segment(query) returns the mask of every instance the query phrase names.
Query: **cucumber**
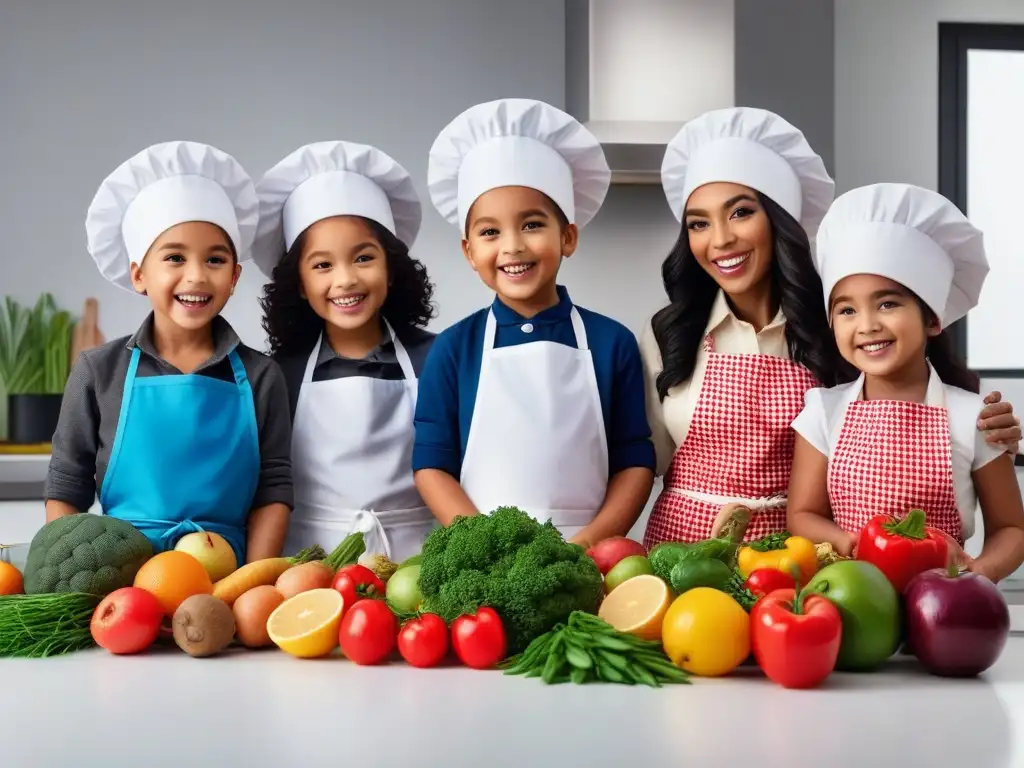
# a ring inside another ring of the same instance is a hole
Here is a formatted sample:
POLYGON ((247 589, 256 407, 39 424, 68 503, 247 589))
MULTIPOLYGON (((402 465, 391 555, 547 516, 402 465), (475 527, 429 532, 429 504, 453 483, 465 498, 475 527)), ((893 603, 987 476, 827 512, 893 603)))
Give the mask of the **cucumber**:
POLYGON ((674 592, 680 594, 697 587, 708 587, 720 590, 726 586, 733 574, 733 570, 721 560, 713 559, 705 559, 687 558, 674 565, 670 577, 670 583, 674 592))

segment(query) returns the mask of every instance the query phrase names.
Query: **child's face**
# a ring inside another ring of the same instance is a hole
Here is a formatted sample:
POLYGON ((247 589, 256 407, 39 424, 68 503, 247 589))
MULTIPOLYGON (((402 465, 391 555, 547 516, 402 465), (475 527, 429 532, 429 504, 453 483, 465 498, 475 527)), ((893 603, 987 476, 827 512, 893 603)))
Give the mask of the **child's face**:
POLYGON ((562 258, 571 256, 577 245, 578 229, 572 224, 562 226, 556 208, 547 197, 538 191, 524 187, 503 187, 490 190, 476 200, 469 213, 466 239, 462 240, 464 254, 486 285, 514 307, 530 308, 550 303, 555 296, 555 282, 562 258))
POLYGON ((768 277, 773 255, 773 246, 771 224, 754 191, 738 184, 719 182, 703 185, 693 192, 686 204, 684 219, 687 227, 690 250, 703 268, 727 295, 738 296, 760 286, 768 277))
POLYGON ((878 275, 863 274, 849 276, 840 281, 833 290, 830 313, 836 341, 842 355, 848 362, 864 373, 876 377, 890 377, 923 359, 928 338, 937 335, 942 330, 937 320, 926 321, 921 305, 909 291, 898 283, 878 275))
POLYGON ((232 252, 230 241, 225 232, 215 225, 204 222, 187 222, 172 227, 161 234, 152 244, 141 265, 131 263, 132 282, 136 290, 148 296, 155 312, 166 317, 179 327, 190 330, 197 330, 209 324, 222 310, 232 293, 242 269, 232 252))
POLYGON ((339 329, 351 331, 362 327, 375 319, 388 294, 388 276, 386 252, 368 225, 361 218, 350 216, 336 216, 316 222, 305 231, 303 249, 298 264, 301 293, 318 316, 339 329))

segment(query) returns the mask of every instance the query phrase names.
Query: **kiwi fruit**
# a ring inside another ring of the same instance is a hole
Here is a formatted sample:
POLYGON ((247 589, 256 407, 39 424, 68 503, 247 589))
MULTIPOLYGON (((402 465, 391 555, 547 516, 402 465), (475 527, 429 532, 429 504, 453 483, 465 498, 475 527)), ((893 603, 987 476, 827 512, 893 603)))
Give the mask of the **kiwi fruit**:
POLYGON ((182 602, 175 612, 172 620, 174 640, 179 647, 191 656, 196 657, 212 656, 225 649, 231 642, 235 633, 235 620, 232 610, 225 602, 211 595, 201 594, 191 596, 182 602))

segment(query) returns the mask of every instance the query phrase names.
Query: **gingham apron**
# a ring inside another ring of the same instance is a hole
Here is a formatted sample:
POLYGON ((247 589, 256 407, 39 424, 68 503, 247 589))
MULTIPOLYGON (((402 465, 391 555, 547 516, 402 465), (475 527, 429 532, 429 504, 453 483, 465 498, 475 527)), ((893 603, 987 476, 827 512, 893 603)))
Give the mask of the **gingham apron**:
POLYGON ((849 403, 836 446, 829 461, 828 488, 834 520, 844 531, 856 534, 873 515, 891 514, 901 517, 913 507, 926 511, 927 525, 940 529, 963 545, 962 526, 953 476, 950 429, 946 407, 898 401, 876 400, 849 403))
POLYGON ((805 392, 819 384, 810 372, 790 360, 769 355, 716 353, 710 334, 703 341, 708 356, 705 375, 689 430, 674 456, 645 533, 644 544, 647 548, 664 541, 699 541, 710 537, 712 526, 722 506, 732 502, 742 503, 755 512, 745 535, 748 540, 786 529, 786 495, 791 471, 795 434, 790 425, 803 408, 805 392))

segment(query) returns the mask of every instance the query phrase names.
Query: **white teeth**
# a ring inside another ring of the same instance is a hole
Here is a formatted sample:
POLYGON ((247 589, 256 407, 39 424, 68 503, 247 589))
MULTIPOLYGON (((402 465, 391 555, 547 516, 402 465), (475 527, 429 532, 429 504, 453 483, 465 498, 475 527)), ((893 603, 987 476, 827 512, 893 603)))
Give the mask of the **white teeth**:
POLYGON ((358 295, 358 296, 333 299, 331 300, 336 306, 343 307, 348 307, 356 305, 364 299, 366 295, 358 295))
POLYGON ((182 294, 175 297, 183 303, 196 304, 202 304, 208 302, 211 297, 191 294, 182 294))
POLYGON ((874 352, 879 351, 884 348, 890 345, 892 342, 887 341, 885 342, 881 342, 863 345, 861 348, 868 352, 874 352))
POLYGON ((516 264, 518 265, 513 265, 501 267, 502 270, 508 274, 513 275, 519 275, 524 273, 533 267, 533 264, 516 264))
POLYGON ((726 269, 735 267, 743 263, 748 259, 750 254, 750 253, 727 259, 719 260, 715 262, 715 265, 721 268, 726 269))

